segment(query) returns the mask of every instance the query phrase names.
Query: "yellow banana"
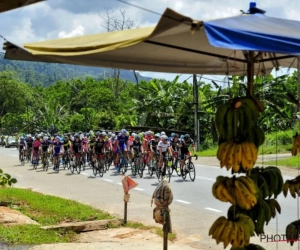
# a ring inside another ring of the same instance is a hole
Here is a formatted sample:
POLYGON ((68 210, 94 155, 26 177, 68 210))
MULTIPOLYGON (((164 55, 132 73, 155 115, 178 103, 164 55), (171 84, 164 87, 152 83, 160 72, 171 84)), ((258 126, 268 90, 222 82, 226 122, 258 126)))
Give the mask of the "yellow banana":
POLYGON ((245 245, 244 233, 245 235, 243 225, 239 222, 241 221, 236 222, 238 223, 238 227, 237 240, 239 245, 237 246, 242 247, 245 245))
POLYGON ((227 221, 227 218, 226 220, 222 220, 219 224, 219 226, 218 226, 213 234, 212 238, 216 240, 216 241, 218 245, 221 241, 221 238, 220 238, 223 231, 226 225, 227 221))
POLYGON ((212 235, 213 235, 213 234, 219 225, 222 221, 227 220, 225 216, 222 216, 218 218, 213 224, 210 228, 209 231, 209 236, 212 235))
POLYGON ((236 188, 234 189, 235 193, 235 198, 238 205, 243 209, 250 210, 252 207, 251 202, 247 199, 246 198, 240 190, 241 189, 236 188))
POLYGON ((236 173, 239 171, 241 162, 242 154, 242 149, 241 144, 237 143, 239 144, 235 144, 234 155, 233 169, 233 172, 236 173))
POLYGON ((233 143, 232 143, 228 149, 227 154, 226 169, 229 170, 230 170, 233 164, 234 159, 235 145, 237 144, 233 143))
POLYGON ((224 142, 220 144, 217 152, 217 159, 220 160, 221 160, 221 153, 222 153, 225 146, 226 146, 227 142, 224 142))
POLYGON ((246 142, 244 142, 240 145, 242 145, 242 164, 245 171, 251 170, 253 166, 254 162, 253 164, 252 156, 251 152, 248 146, 248 143, 246 142))
POLYGON ((284 183, 283 188, 283 193, 285 197, 287 196, 290 184, 290 181, 288 180, 284 183))
POLYGON ((236 188, 240 190, 243 195, 247 199, 250 201, 252 207, 256 205, 257 201, 256 195, 252 193, 248 189, 244 184, 245 183, 241 182, 238 178, 237 180, 236 178, 235 183, 236 188))
POLYGON ((255 183, 250 177, 246 176, 242 176, 238 177, 239 180, 243 182, 243 183, 248 189, 251 193, 256 195, 258 192, 259 191, 257 185, 255 183))
POLYGON ((229 236, 229 242, 232 246, 233 248, 236 244, 237 246, 237 240, 236 242, 237 236, 238 226, 237 222, 233 222, 232 224, 232 228, 231 232, 229 236))
POLYGON ((248 146, 251 152, 253 164, 255 164, 256 160, 257 162, 258 155, 258 151, 254 143, 250 142, 249 141, 248 146))
POLYGON ((226 166, 227 162, 227 154, 229 149, 233 142, 226 142, 226 144, 223 148, 220 154, 221 161, 220 162, 220 166, 221 168, 225 166, 226 166))
POLYGON ((229 238, 232 228, 233 222, 229 220, 227 220, 227 221, 221 236, 220 239, 222 243, 223 241, 224 246, 224 250, 229 244, 229 238))
POLYGON ((230 194, 225 186, 224 187, 221 192, 224 198, 224 200, 226 199, 228 201, 232 204, 235 205, 235 201, 231 194, 230 194))
POLYGON ((216 192, 216 196, 218 200, 219 198, 219 200, 224 202, 228 202, 228 200, 223 194, 223 189, 227 189, 226 188, 222 183, 217 187, 216 192))

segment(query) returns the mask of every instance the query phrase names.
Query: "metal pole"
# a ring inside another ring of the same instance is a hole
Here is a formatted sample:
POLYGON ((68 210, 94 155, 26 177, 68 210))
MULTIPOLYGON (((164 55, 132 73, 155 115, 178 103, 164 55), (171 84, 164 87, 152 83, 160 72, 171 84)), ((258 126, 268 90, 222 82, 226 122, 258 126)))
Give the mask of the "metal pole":
POLYGON ((124 201, 124 224, 127 224, 127 203, 128 202, 124 201))
POLYGON ((249 96, 253 96, 253 91, 254 73, 254 51, 249 51, 247 66, 247 82, 248 80, 247 89, 248 93, 246 94, 249 96))
POLYGON ((195 73, 193 76, 193 86, 194 104, 195 105, 194 112, 194 125, 195 143, 196 151, 200 150, 199 149, 199 144, 198 146, 199 140, 198 142, 199 135, 198 130, 199 132, 198 123, 198 87, 197 76, 195 73))
POLYGON ((163 241, 163 250, 167 250, 168 248, 168 231, 166 230, 164 230, 163 241))
POLYGON ((297 64, 298 80, 298 99, 297 112, 299 112, 300 110, 300 57, 297 57, 297 64))

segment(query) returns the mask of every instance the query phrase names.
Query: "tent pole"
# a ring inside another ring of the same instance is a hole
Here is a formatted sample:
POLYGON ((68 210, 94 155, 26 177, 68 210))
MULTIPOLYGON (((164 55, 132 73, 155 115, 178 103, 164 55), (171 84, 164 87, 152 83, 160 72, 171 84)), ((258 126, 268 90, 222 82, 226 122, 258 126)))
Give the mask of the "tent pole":
POLYGON ((195 143, 196 151, 200 150, 199 149, 199 143, 198 139, 199 137, 198 130, 199 132, 198 123, 198 88, 197 75, 195 74, 193 74, 193 89, 194 101, 193 101, 195 106, 194 113, 194 125, 195 143))
POLYGON ((300 110, 300 57, 297 57, 297 70, 298 76, 297 74, 298 78, 298 99, 297 112, 299 112, 300 110))
POLYGON ((253 96, 253 91, 254 73, 254 51, 249 51, 248 57, 247 68, 247 82, 248 80, 247 89, 247 95, 249 96, 253 96))

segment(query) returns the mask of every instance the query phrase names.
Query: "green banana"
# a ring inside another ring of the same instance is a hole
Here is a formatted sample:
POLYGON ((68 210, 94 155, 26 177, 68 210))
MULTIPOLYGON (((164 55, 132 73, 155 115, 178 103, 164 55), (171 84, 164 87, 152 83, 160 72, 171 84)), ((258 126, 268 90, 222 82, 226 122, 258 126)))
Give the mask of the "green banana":
POLYGON ((258 214, 257 220, 255 224, 255 233, 258 235, 260 235, 264 233, 264 224, 266 220, 265 215, 266 217, 264 210, 262 209, 261 208, 258 214))
POLYGON ((270 203, 271 203, 274 208, 275 206, 275 208, 280 215, 281 213, 281 209, 280 205, 276 199, 270 199, 270 203))
POLYGON ((250 243, 249 245, 243 248, 243 250, 267 250, 259 245, 255 245, 257 244, 250 243))
POLYGON ((261 176, 265 179, 268 186, 268 193, 270 199, 274 193, 274 184, 272 178, 272 176, 269 171, 262 171, 261 174, 261 176))
POLYGON ((271 215, 271 211, 269 206, 268 205, 265 201, 266 200, 260 200, 259 205, 260 205, 262 210, 263 210, 265 214, 265 218, 266 224, 267 226, 270 221, 272 217, 271 215))
POLYGON ((255 124, 257 124, 258 120, 259 114, 258 110, 255 104, 252 100, 248 98, 244 98, 242 101, 243 105, 249 106, 247 107, 251 110, 253 122, 255 124))
POLYGON ((276 192, 275 199, 276 199, 278 195, 282 192, 284 182, 281 172, 279 168, 274 166, 269 166, 265 169, 272 169, 274 172, 276 174, 278 183, 276 192))
POLYGON ((242 109, 240 108, 237 109, 238 121, 239 125, 238 128, 238 132, 241 137, 244 138, 245 130, 244 117, 244 113, 242 109))
POLYGON ((299 239, 297 238, 299 237, 297 227, 292 223, 290 223, 286 228, 286 236, 287 242, 290 242, 290 245, 293 246, 294 242, 295 239, 299 239))
POLYGON ((268 205, 270 209, 272 219, 273 218, 277 217, 276 216, 276 210, 275 205, 274 207, 271 201, 271 199, 268 200, 265 200, 265 201, 268 205))
POLYGON ((277 173, 274 169, 271 169, 267 170, 271 176, 272 182, 272 189, 275 200, 276 199, 278 195, 278 190, 279 182, 277 173))
POLYGON ((255 135, 255 137, 257 140, 258 146, 260 146, 264 143, 265 139, 265 134, 263 130, 259 127, 257 126, 253 126, 252 130, 255 135))
POLYGON ((227 134, 224 134, 227 140, 231 140, 232 139, 234 135, 233 122, 234 115, 234 111, 233 109, 229 109, 226 116, 226 128, 227 134))
POLYGON ((244 123, 246 136, 247 138, 251 135, 252 131, 253 123, 252 119, 252 115, 251 111, 249 107, 245 105, 243 105, 239 108, 244 112, 244 123))
POLYGON ((215 123, 218 134, 220 138, 224 138, 224 123, 226 115, 228 111, 231 107, 231 104, 227 102, 227 103, 220 105, 217 110, 215 116, 215 123))

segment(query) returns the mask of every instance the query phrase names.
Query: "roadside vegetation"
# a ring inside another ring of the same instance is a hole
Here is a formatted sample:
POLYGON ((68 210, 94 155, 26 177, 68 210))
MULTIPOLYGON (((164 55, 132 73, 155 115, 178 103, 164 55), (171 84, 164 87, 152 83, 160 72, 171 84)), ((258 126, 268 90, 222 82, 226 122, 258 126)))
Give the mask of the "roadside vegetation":
POLYGON ((19 245, 51 243, 56 243, 71 242, 76 234, 74 232, 67 230, 48 230, 40 229, 40 226, 54 225, 64 222, 74 222, 92 220, 112 219, 113 217, 106 212, 100 210, 78 202, 49 195, 46 195, 26 189, 12 188, 0 189, 0 201, 7 202, 12 204, 13 209, 18 210, 32 219, 38 222, 41 225, 31 225, 9 226, 0 225, 0 241, 13 245, 19 245))

